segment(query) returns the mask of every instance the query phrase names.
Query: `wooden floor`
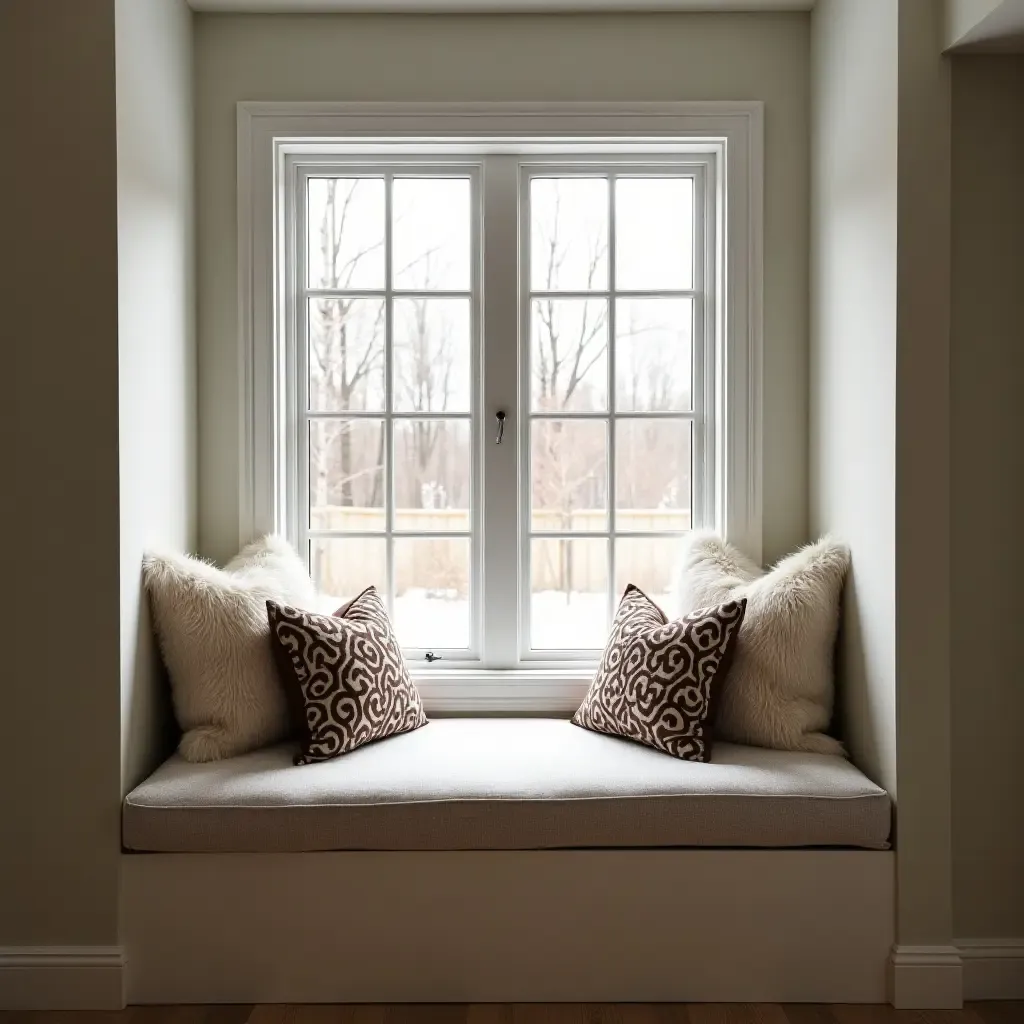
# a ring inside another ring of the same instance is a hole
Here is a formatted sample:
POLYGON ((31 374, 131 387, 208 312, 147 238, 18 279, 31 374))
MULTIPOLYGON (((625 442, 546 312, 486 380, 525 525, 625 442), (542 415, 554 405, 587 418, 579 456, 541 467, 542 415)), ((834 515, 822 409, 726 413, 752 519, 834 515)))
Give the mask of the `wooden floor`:
POLYGON ((917 1010, 897 1011, 888 1006, 780 1004, 493 1004, 470 1005, 204 1006, 135 1007, 119 1012, 0 1012, 0 1024, 1024 1024, 1024 1002, 986 1002, 971 1004, 961 1011, 917 1010))

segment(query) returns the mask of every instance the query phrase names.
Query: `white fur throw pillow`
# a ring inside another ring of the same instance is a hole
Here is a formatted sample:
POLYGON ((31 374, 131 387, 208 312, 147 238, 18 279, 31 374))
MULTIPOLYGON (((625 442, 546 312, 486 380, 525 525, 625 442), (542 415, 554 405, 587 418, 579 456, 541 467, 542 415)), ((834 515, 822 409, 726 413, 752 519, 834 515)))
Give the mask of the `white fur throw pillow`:
POLYGON ((779 749, 834 754, 844 753, 839 741, 823 733, 831 721, 834 694, 833 653, 839 618, 839 602, 850 559, 848 548, 827 538, 798 550, 766 572, 743 554, 714 535, 695 533, 685 541, 677 594, 682 614, 746 597, 746 615, 738 636, 733 663, 724 682, 717 711, 716 735, 724 740, 779 749))
POLYGON ((183 733, 178 750, 187 761, 210 761, 237 755, 283 738, 291 731, 284 694, 276 673, 266 611, 267 599, 303 608, 315 607, 317 593, 304 564, 284 539, 269 536, 246 547, 222 570, 202 560, 183 555, 148 553, 144 558, 144 577, 162 653, 170 676, 175 713, 183 733))

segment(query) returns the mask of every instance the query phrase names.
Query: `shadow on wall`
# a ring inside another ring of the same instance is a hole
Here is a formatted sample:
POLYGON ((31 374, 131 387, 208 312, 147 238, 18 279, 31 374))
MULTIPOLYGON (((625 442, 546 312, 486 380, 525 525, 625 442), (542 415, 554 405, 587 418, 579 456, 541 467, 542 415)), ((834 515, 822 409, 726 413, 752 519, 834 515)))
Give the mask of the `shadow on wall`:
POLYGON ((158 649, 153 628, 149 602, 140 574, 138 581, 137 614, 129 666, 124 667, 123 686, 127 685, 127 693, 122 693, 122 792, 128 792, 156 769, 176 748, 180 735, 173 712, 169 680, 158 649))
POLYGON ((868 670, 864 655, 864 640, 860 615, 856 561, 854 557, 847 577, 841 600, 839 628, 835 648, 835 705, 829 734, 838 738, 844 742, 851 760, 877 784, 884 786, 884 782, 871 767, 879 764, 882 755, 873 729, 862 730, 858 735, 850 735, 852 723, 878 721, 877 709, 872 709, 870 688, 866 683, 868 670))

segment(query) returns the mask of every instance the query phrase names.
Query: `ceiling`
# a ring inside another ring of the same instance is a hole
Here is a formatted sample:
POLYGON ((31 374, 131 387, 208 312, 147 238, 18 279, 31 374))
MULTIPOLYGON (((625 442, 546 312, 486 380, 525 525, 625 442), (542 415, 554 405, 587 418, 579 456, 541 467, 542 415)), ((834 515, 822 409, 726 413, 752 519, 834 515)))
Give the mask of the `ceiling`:
POLYGON ((808 10, 814 5, 814 0, 188 0, 196 11, 213 11, 237 13, 304 13, 355 12, 364 13, 387 12, 424 13, 466 12, 501 13, 526 12, 613 11, 702 11, 706 12, 739 11, 808 10))

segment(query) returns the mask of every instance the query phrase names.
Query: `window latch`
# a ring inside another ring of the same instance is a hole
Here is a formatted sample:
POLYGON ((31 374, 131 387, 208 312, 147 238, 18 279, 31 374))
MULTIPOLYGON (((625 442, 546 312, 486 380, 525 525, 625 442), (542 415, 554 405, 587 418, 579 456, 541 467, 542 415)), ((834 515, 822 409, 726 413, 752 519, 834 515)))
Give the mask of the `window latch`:
POLYGON ((441 660, 442 656, 436 654, 432 651, 427 651, 425 655, 425 659, 428 663, 432 663, 437 660, 441 660))
POLYGON ((496 418, 498 427, 497 429, 496 444, 501 444, 502 442, 506 418, 506 414, 503 410, 496 413, 496 418))

